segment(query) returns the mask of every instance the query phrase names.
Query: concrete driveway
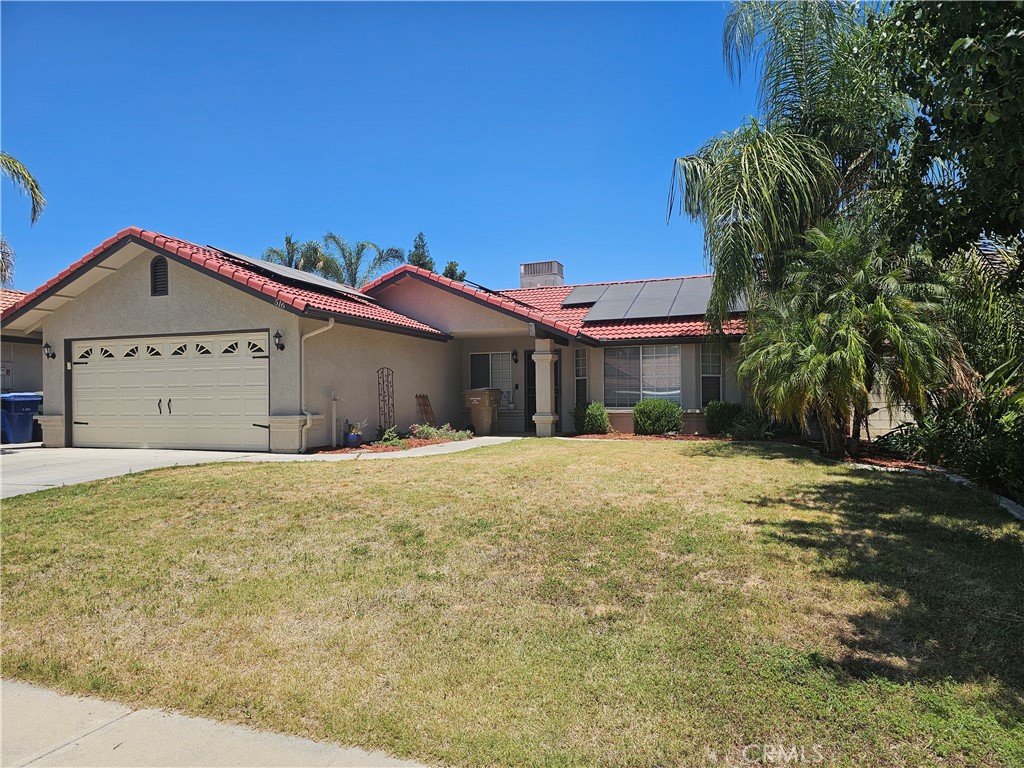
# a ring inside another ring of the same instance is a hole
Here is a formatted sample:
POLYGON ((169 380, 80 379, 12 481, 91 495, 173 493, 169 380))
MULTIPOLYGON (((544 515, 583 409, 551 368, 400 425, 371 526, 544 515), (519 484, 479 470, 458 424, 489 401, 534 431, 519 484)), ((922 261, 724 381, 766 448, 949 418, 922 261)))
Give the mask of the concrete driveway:
POLYGON ((314 454, 310 455, 217 451, 134 449, 46 448, 36 444, 4 445, 0 453, 0 497, 6 498, 40 490, 159 468, 228 461, 260 462, 301 461, 339 461, 403 459, 459 452, 520 439, 515 437, 487 436, 463 441, 426 446, 405 451, 389 453, 314 454))

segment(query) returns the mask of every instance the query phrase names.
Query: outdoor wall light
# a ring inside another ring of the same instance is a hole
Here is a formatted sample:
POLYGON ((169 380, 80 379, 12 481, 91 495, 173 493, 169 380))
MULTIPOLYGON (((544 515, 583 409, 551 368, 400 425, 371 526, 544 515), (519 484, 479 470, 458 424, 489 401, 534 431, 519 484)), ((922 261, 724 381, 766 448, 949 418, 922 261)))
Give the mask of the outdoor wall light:
POLYGON ((46 359, 53 360, 56 356, 56 354, 49 343, 45 343, 42 348, 43 353, 46 359))
POLYGON ((282 334, 278 330, 273 337, 274 343, 277 350, 282 351, 286 348, 282 340, 282 334))
POLYGON ((511 361, 514 365, 518 363, 518 351, 513 349, 511 352, 511 361))

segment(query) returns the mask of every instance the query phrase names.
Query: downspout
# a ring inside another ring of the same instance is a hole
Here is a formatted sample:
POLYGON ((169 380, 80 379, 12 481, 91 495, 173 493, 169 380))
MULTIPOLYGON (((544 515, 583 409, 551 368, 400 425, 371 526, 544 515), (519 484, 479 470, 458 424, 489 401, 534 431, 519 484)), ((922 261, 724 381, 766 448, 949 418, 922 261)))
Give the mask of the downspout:
POLYGON ((305 416, 306 420, 301 432, 301 446, 300 450, 303 454, 307 449, 308 430, 312 427, 312 413, 306 409, 306 392, 304 366, 305 357, 304 352, 306 340, 314 336, 329 330, 335 325, 335 318, 330 318, 326 325, 308 333, 302 335, 300 339, 300 354, 299 367, 300 389, 300 411, 305 416))

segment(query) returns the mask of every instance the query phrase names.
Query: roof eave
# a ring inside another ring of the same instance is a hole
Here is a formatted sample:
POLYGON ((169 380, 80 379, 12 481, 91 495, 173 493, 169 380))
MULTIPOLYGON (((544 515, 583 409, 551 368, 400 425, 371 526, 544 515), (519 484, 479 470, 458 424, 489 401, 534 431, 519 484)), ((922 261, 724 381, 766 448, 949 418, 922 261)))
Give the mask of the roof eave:
POLYGON ((342 313, 337 313, 322 309, 310 307, 308 306, 301 314, 307 317, 321 319, 334 319, 343 324, 416 337, 444 343, 451 341, 453 337, 440 331, 431 331, 388 323, 367 318, 362 318, 342 313))

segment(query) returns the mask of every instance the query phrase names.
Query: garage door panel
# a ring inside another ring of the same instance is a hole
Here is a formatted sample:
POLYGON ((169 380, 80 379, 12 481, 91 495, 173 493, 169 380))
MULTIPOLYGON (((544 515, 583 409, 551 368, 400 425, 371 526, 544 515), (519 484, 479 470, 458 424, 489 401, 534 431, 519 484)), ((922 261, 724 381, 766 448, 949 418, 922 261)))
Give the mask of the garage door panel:
POLYGON ((192 372, 185 362, 175 363, 175 365, 183 367, 176 367, 168 370, 166 376, 166 383, 169 388, 180 389, 178 388, 189 389, 192 385, 192 372))
POLYGON ((244 401, 243 413, 249 418, 267 418, 269 414, 268 404, 265 398, 255 397, 246 397, 244 401))
POLYGON ((221 368, 218 372, 218 385, 224 387, 238 387, 243 385, 243 377, 241 367, 236 364, 221 368))
POLYGON ((82 446, 269 450, 269 431, 251 425, 265 422, 269 411, 269 359, 254 360, 251 356, 269 347, 268 333, 207 336, 79 342, 73 346, 73 357, 84 362, 72 369, 73 421, 73 443, 82 446))
POLYGON ((213 388, 217 386, 218 382, 217 369, 214 367, 206 365, 202 366, 198 366, 192 369, 192 387, 204 387, 213 388))
POLYGON ((222 396, 217 399, 217 413, 219 417, 238 417, 243 415, 242 399, 237 396, 222 396))
POLYGON ((244 385, 247 387, 257 387, 266 381, 267 373, 267 367, 264 365, 247 365, 244 370, 244 385))
MULTIPOLYGON (((92 414, 83 412, 81 416, 94 416, 116 418, 126 414, 133 407, 123 400, 116 397, 107 397, 99 397, 94 401, 95 407, 92 414)), ((141 408, 137 398, 131 398, 134 402, 134 415, 140 415, 141 408)))
POLYGON ((142 373, 140 369, 125 368, 119 371, 120 386, 122 390, 130 388, 139 388, 142 384, 142 373))

